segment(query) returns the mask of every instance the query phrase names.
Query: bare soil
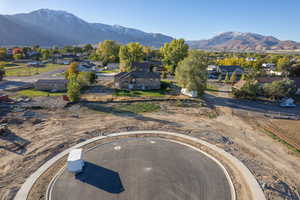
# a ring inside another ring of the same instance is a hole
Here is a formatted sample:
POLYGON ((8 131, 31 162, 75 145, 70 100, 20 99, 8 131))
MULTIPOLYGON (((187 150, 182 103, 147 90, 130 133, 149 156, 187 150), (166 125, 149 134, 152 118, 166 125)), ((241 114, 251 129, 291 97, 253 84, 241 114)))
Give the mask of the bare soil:
POLYGON ((154 102, 160 106, 160 111, 148 113, 116 112, 115 108, 122 103, 113 103, 101 104, 96 107, 76 104, 66 108, 49 108, 35 109, 28 107, 24 109, 18 109, 14 108, 2 115, 1 122, 7 124, 10 133, 0 137, 0 200, 11 200, 26 178, 48 160, 60 152, 80 142, 93 137, 122 131, 145 130, 160 130, 176 132, 200 138, 221 147, 241 160, 253 173, 263 188, 267 198, 271 200, 299 200, 300 186, 300 156, 290 150, 284 145, 274 140, 257 127, 255 122, 260 118, 244 117, 233 115, 229 108, 222 109, 218 114, 215 109, 209 107, 202 103, 184 103, 171 101, 173 102, 154 102))

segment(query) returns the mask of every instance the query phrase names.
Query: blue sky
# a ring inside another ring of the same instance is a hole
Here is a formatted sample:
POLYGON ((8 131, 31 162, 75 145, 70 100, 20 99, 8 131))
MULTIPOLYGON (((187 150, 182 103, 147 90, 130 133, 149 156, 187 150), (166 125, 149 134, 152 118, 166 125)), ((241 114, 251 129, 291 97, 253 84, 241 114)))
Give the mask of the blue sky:
POLYGON ((147 32, 157 32, 169 35, 177 38, 194 39, 207 39, 219 33, 228 31, 253 32, 267 35, 271 35, 283 40, 291 40, 300 41, 300 0, 0 0, 0 14, 11 14, 23 12, 29 12, 37 9, 44 8, 63 10, 70 12, 89 22, 97 22, 109 24, 118 24, 124 26, 140 29, 147 32))

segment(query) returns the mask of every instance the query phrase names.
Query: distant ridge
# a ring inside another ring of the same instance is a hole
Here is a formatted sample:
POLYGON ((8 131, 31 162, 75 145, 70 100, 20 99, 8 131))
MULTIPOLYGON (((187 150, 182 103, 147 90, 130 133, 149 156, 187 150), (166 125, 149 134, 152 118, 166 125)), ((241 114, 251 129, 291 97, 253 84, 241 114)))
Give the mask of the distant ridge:
POLYGON ((300 49, 300 43, 293 41, 281 41, 276 38, 272 36, 264 36, 259 34, 253 33, 230 32, 226 32, 218 35, 210 39, 206 40, 192 41, 188 41, 189 46, 194 49, 215 50, 226 50, 249 51, 256 51, 277 50, 293 50, 300 49))
POLYGON ((158 47, 162 46, 165 42, 169 42, 174 38, 158 33, 147 33, 139 30, 116 25, 113 26, 99 23, 89 23, 68 12, 46 9, 41 9, 29 13, 10 15, 0 15, 0 46, 25 45, 34 45, 38 44, 42 46, 65 45, 75 45, 91 43, 91 44, 95 44, 104 40, 114 40, 120 43, 139 42, 144 45, 158 47))

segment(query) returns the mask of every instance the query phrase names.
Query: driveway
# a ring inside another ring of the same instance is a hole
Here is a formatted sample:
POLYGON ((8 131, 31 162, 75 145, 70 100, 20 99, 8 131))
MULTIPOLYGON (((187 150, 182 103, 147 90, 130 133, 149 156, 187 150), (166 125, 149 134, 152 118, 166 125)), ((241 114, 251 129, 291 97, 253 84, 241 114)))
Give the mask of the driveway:
POLYGON ((70 173, 66 170, 59 176, 53 187, 52 194, 52 200, 118 200, 178 200, 214 200, 218 199, 227 200, 231 199, 230 185, 223 171, 219 165, 205 155, 187 146, 170 141, 154 138, 134 138, 130 139, 124 139, 101 145, 85 153, 84 157, 85 161, 85 167, 83 173, 75 176, 70 173))

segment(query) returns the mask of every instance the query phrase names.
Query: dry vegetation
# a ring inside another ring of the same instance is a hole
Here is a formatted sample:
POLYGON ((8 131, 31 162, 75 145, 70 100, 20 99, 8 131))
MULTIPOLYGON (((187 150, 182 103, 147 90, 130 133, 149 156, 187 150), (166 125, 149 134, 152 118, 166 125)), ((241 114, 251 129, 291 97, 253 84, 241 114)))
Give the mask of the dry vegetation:
POLYGON ((225 111, 219 114, 213 109, 209 107, 202 101, 162 101, 164 102, 138 103, 133 104, 125 103, 87 103, 77 104, 64 108, 41 108, 36 106, 23 109, 14 107, 6 114, 2 113, 1 123, 7 123, 10 133, 0 137, 0 199, 12 199, 18 189, 27 177, 46 161, 65 149, 77 143, 93 137, 122 131, 145 130, 158 130, 171 131, 189 135, 203 139, 224 149, 238 158, 253 172, 263 188, 268 199, 281 200, 288 199, 299 200, 300 176, 300 157, 285 146, 277 142, 255 127, 251 119, 234 116, 229 112, 225 111))

